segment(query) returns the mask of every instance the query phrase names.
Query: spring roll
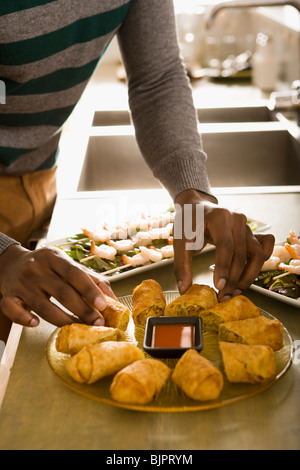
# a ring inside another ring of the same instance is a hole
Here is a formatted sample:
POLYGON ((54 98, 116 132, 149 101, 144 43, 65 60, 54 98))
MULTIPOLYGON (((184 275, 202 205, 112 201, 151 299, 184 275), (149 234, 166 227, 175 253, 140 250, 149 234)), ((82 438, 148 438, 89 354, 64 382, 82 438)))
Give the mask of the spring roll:
POLYGON ((118 329, 102 326, 93 326, 76 323, 73 324, 63 326, 59 331, 56 340, 56 351, 63 353, 73 355, 80 351, 85 346, 106 341, 125 341, 125 333, 118 329))
POLYGON ((186 292, 186 293, 180 296, 167 305, 165 309, 165 316, 199 316, 200 312, 210 308, 217 304, 218 301, 216 293, 212 287, 205 285, 192 284, 186 292))
POLYGON ((105 294, 106 307, 101 313, 104 318, 105 322, 105 326, 115 328, 117 328, 122 331, 126 331, 130 318, 130 312, 127 306, 126 306, 119 301, 112 298, 106 295, 105 294))
POLYGON ((177 363, 173 372, 172 377, 173 382, 180 388, 181 388, 186 395, 195 400, 204 401, 217 399, 219 396, 223 387, 223 375, 211 362, 202 356, 195 350, 188 349, 181 357, 177 363))
POLYGON ((149 280, 145 280, 139 285, 134 288, 132 295, 132 313, 134 324, 137 326, 144 326, 148 317, 153 316, 163 316, 166 303, 164 294, 162 289, 158 282, 154 280, 150 279, 149 280))
POLYGON ((113 341, 109 341, 84 347, 76 354, 65 361, 66 368, 71 377, 77 382, 90 384, 94 383, 104 377, 115 373, 135 361, 144 358, 143 352, 136 346, 131 343, 124 341, 117 342, 113 341))
POLYGON ((223 323, 219 325, 219 341, 231 342, 255 345, 263 345, 270 346, 275 351, 280 350, 283 346, 283 325, 276 319, 272 320, 262 316, 242 320, 223 323))
POLYGON ((222 354, 225 372, 226 375, 229 382, 234 383, 262 383, 274 376, 276 371, 276 363, 274 351, 271 347, 262 345, 248 345, 236 343, 219 342, 222 354))
POLYGON ((217 303, 217 304, 210 308, 202 311, 198 314, 202 317, 203 328, 208 331, 213 331, 218 332, 219 324, 226 322, 238 320, 260 316, 260 312, 258 308, 245 296, 240 295, 230 299, 226 301, 217 303))
POLYGON ((131 364, 120 371, 116 374, 111 385, 110 390, 113 399, 119 402, 131 404, 146 404, 152 401, 160 392, 171 374, 171 369, 161 361, 154 359, 142 359, 131 364))

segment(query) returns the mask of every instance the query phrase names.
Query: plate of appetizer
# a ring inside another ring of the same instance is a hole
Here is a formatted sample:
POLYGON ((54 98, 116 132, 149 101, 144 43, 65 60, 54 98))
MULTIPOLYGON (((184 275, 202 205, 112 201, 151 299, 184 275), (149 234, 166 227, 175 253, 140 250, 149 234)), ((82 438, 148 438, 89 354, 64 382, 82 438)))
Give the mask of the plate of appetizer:
MULTIPOLYGON (((173 228, 175 212, 172 206, 167 210, 156 216, 146 216, 142 214, 131 220, 115 226, 103 224, 95 228, 82 228, 81 232, 65 238, 45 243, 44 246, 58 247, 74 260, 89 269, 109 278, 110 282, 119 280, 132 275, 144 272, 173 263, 174 256, 173 243, 173 228)), ((254 232, 261 232, 270 227, 266 224, 249 218, 247 223, 254 232)), ((213 250, 215 246, 207 244, 201 252, 202 253, 213 250)))
POLYGON ((107 298, 107 308, 102 312, 105 319, 105 327, 95 327, 76 323, 56 329, 48 339, 46 354, 49 365, 58 380, 77 393, 93 400, 113 406, 132 410, 154 412, 184 412, 208 409, 229 405, 256 395, 273 385, 288 371, 292 361, 292 338, 287 330, 278 319, 260 309, 242 294, 226 302, 218 302, 215 290, 209 286, 193 284, 183 296, 175 291, 163 291, 159 283, 152 279, 147 279, 133 289, 133 294, 116 299, 107 298), (172 358, 169 336, 162 337, 159 346, 160 353, 165 348, 167 354, 154 355, 155 341, 147 352, 144 347, 149 338, 147 331, 152 319, 159 319, 161 324, 187 326, 196 325, 195 318, 201 319, 202 331, 201 347, 195 342, 181 344, 175 348, 177 353, 172 358))
MULTIPOLYGON (((300 308, 300 239, 292 228, 286 241, 275 244, 271 257, 265 262, 260 273, 255 281, 249 288, 253 290, 269 297, 297 308, 300 308)), ((210 266, 212 272, 214 269, 214 265, 210 266)))
POLYGON ((270 258, 265 262, 259 275, 251 287, 254 290, 268 296, 300 309, 300 239, 292 228, 285 242, 277 243, 274 246, 273 252, 270 258))

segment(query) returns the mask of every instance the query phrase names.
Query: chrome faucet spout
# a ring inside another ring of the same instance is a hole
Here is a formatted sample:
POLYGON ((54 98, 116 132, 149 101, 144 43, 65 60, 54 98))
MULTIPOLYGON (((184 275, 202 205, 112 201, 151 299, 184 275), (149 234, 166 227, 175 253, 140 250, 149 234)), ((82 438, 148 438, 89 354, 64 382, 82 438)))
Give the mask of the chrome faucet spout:
POLYGON ((283 6, 288 5, 294 7, 300 14, 300 0, 234 0, 222 2, 214 6, 208 13, 206 20, 206 27, 209 29, 212 25, 216 17, 221 10, 226 9, 244 8, 261 7, 266 7, 283 6))

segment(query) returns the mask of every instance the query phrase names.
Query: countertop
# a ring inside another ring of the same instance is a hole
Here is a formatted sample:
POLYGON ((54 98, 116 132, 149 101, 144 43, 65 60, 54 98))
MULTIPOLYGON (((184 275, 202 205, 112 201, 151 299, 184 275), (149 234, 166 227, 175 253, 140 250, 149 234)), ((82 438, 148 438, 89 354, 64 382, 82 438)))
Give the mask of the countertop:
MULTIPOLYGON (((75 393, 58 381, 48 365, 45 353, 46 343, 54 327, 43 321, 37 329, 23 329, 0 414, 0 449, 37 450, 71 449, 102 450, 176 450, 177 454, 182 450, 274 449, 279 450, 300 449, 300 365, 295 362, 277 383, 259 395, 228 406, 202 411, 182 413, 151 413, 125 410, 93 401, 75 393)), ((285 188, 240 188, 236 191, 219 189, 215 191, 220 203, 243 212, 249 216, 271 225, 270 232, 274 233, 277 241, 285 240, 291 227, 300 232, 299 208, 300 204, 300 186, 285 188)), ((85 214, 86 219, 95 220, 100 206, 109 200, 116 207, 124 202, 124 194, 116 192, 112 194, 93 193, 82 195, 82 199, 64 198, 58 200, 52 219, 48 238, 52 240, 71 233, 70 220, 74 219, 74 210, 79 224, 81 215, 85 214)), ((249 290, 245 294, 259 306, 279 319, 288 330, 295 341, 300 339, 300 310, 249 290)), ((214 250, 194 258, 194 282, 212 285, 212 274, 208 267, 214 262, 214 250)), ((129 206, 138 197, 140 201, 165 203, 169 198, 163 190, 154 190, 150 192, 127 192, 125 200, 129 206)), ((177 290, 172 265, 151 271, 151 276, 161 283, 164 290, 177 290)), ((142 281, 144 276, 140 274, 112 283, 115 293, 119 296, 131 294, 133 287, 142 281)))

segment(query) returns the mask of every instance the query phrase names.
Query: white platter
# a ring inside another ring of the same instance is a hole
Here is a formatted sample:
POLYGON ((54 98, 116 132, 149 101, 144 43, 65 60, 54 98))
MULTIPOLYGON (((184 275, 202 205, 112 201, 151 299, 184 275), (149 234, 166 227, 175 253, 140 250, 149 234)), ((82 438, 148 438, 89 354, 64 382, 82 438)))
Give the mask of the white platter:
MULTIPOLYGON (((117 281, 141 273, 145 272, 172 264, 174 262, 174 258, 169 258, 158 262, 154 262, 143 266, 131 268, 131 269, 123 272, 115 273, 110 274, 105 276, 110 282, 117 281)), ((50 242, 44 243, 43 246, 54 247, 58 247, 68 243, 68 238, 63 238, 50 242)), ((215 246, 211 245, 207 245, 200 254, 208 252, 214 250, 215 246)), ((99 275, 105 275, 105 272, 103 273, 98 272, 99 275)))
MULTIPOLYGON (((250 287, 250 289, 268 297, 273 298, 273 299, 284 303, 292 306, 296 308, 300 308, 300 300, 298 299, 294 299, 267 289, 253 284, 250 287)), ((209 267, 211 271, 214 271, 214 266, 216 265, 213 265, 209 267)), ((286 243, 284 242, 279 242, 281 243, 276 243, 276 245, 283 245, 286 243)))
MULTIPOLYGON (((278 293, 269 290, 259 286, 253 285, 251 285, 251 289, 258 292, 262 294, 290 305, 297 308, 300 308, 300 300, 298 299, 293 299, 278 293)), ((286 242, 279 242, 275 244, 278 245, 284 246, 286 242)))
POLYGON ((287 297, 282 294, 277 293, 261 287, 255 285, 251 285, 250 288, 255 291, 259 293, 267 296, 284 303, 292 306, 296 308, 300 308, 300 300, 287 297))
MULTIPOLYGON (((138 274, 162 267, 173 263, 175 258, 169 258, 161 261, 149 264, 142 266, 132 268, 123 272, 118 272, 106 275, 107 279, 111 282, 118 281, 125 278, 138 274)), ((251 224, 255 225, 255 233, 259 233, 269 229, 270 225, 256 220, 250 217, 251 224)), ((42 246, 55 247, 68 244, 68 237, 56 240, 43 243, 42 246)), ((207 244, 200 254, 205 253, 211 251, 215 249, 214 245, 207 244)), ((99 273, 97 274, 105 275, 105 273, 99 273)))

